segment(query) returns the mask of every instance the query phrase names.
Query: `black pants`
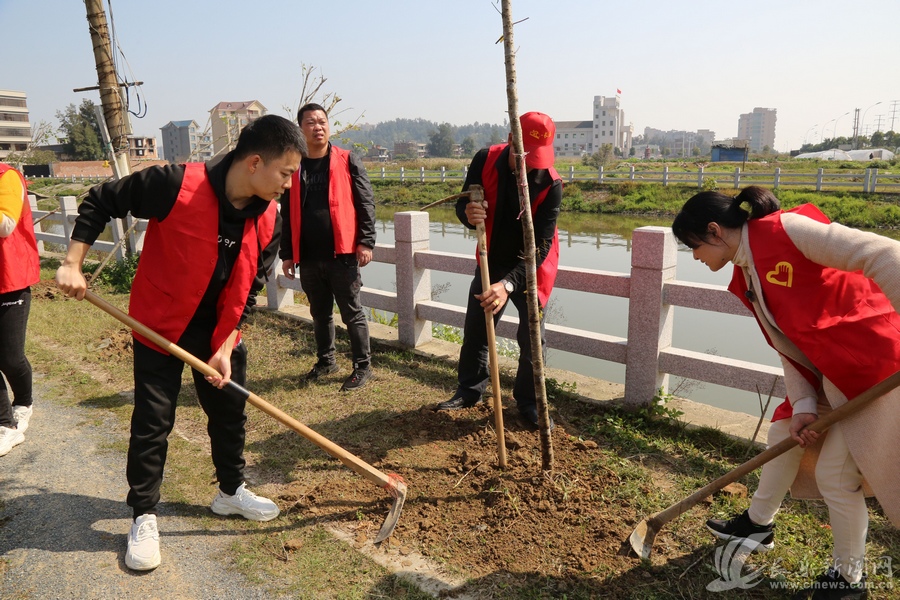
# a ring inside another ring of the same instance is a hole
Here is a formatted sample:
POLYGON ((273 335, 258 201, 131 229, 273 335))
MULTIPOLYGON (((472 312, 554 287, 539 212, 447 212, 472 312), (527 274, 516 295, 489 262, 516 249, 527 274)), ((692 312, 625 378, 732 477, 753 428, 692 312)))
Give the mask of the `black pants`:
MULTIPOLYGON (((132 419, 126 473, 130 490, 127 497, 127 504, 132 507, 135 518, 145 513, 153 513, 160 498, 160 489, 167 452, 167 438, 173 427, 184 362, 172 356, 163 354, 135 340, 134 355, 135 404, 132 419)), ((220 390, 208 383, 202 374, 191 369, 200 405, 208 417, 207 431, 210 438, 212 458, 220 488, 224 493, 233 494, 243 481, 245 430, 245 400, 226 388, 220 390)), ((205 361, 210 356, 209 340, 211 336, 190 335, 186 333, 178 342, 178 346, 205 361)), ((245 385, 247 353, 244 344, 240 342, 231 354, 232 380, 241 385, 245 385)))
MULTIPOLYGON (((26 328, 30 310, 31 298, 30 287, 21 290, 0 294, 0 370, 12 389, 15 406, 32 406, 32 368, 25 355, 26 328)), ((0 377, 0 426, 12 428, 15 424, 7 388, 2 376, 0 377)))
MULTIPOLYGON (((486 388, 490 378, 485 312, 474 295, 483 293, 479 267, 469 289, 466 316, 458 368, 458 387, 456 395, 470 401, 479 399, 486 388)), ((517 290, 510 295, 508 301, 494 317, 495 326, 510 303, 514 304, 519 314, 519 325, 517 331, 517 340, 520 351, 513 395, 520 410, 536 405, 536 396, 534 388, 532 359, 528 321, 527 296, 525 292, 517 290)), ((544 335, 545 331, 543 310, 541 313, 540 327, 542 352, 545 348, 544 335)))
POLYGON ((299 276, 301 285, 307 296, 310 306, 310 313, 314 322, 314 333, 317 349, 318 363, 335 363, 335 331, 333 315, 333 305, 337 303, 342 319, 348 331, 354 368, 369 368, 371 357, 368 324, 359 299, 359 293, 362 285, 358 260, 352 255, 341 255, 334 259, 302 261, 299 266, 299 276))

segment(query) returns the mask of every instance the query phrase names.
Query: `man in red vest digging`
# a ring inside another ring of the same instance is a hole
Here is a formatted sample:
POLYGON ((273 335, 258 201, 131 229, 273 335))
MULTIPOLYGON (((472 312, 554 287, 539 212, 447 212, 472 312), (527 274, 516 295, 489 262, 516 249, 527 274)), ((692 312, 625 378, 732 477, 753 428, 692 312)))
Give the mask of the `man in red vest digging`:
POLYGON ((297 275, 308 298, 317 349, 317 361, 304 378, 307 383, 338 371, 335 355, 335 333, 333 311, 336 302, 349 336, 353 365, 353 371, 340 388, 346 392, 363 387, 371 377, 371 357, 368 324, 360 302, 360 268, 370 263, 375 242, 375 210, 374 195, 364 166, 353 154, 330 144, 330 126, 325 108, 317 104, 306 104, 298 110, 298 122, 309 146, 300 171, 294 175, 291 189, 281 200, 283 230, 280 254, 283 273, 292 280, 297 275))
MULTIPOLYGON (((274 261, 281 231, 275 200, 291 185, 291 176, 298 168, 307 146, 296 125, 280 116, 266 115, 250 123, 242 130, 236 148, 213 166, 200 163, 147 168, 118 181, 94 187, 79 209, 68 252, 56 278, 61 291, 82 300, 86 287, 81 267, 86 254, 109 220, 130 214, 150 221, 131 294, 130 315, 195 356, 202 357, 224 377, 214 378, 192 371, 199 402, 207 416, 212 456, 220 489, 211 505, 214 514, 239 515, 251 520, 268 521, 280 513, 275 503, 248 490, 244 483, 245 400, 222 390, 231 379, 243 386, 246 379, 247 350, 241 341, 240 327, 252 307, 274 261)), ((126 472, 130 490, 126 498, 135 518, 128 537, 125 565, 134 570, 151 570, 161 563, 156 515, 167 449, 167 437, 172 430, 184 363, 135 332, 134 351, 134 404, 126 472)))
MULTIPOLYGON (((520 314, 517 338, 520 352, 513 394, 521 416, 527 424, 537 427, 538 421, 528 325, 526 269, 514 155, 510 142, 480 150, 471 161, 463 191, 476 183, 484 187, 484 204, 470 202, 464 197, 457 202, 456 211, 461 223, 471 229, 484 222, 487 241, 491 289, 484 293, 482 289, 479 266, 471 283, 458 369, 458 389, 452 398, 438 405, 438 410, 457 410, 479 404, 489 379, 487 336, 484 313, 490 309, 498 322, 510 300, 520 314)), ((544 334, 544 311, 555 281, 559 253, 558 234, 556 224, 562 199, 562 180, 554 168, 555 125, 548 115, 530 111, 520 116, 536 248, 537 279, 542 345, 544 334)))

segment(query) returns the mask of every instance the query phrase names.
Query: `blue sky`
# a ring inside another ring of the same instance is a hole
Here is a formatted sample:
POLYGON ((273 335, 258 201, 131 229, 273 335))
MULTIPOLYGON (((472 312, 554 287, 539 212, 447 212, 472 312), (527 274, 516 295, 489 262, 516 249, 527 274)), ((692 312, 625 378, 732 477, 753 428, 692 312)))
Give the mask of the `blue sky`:
MULTIPOLYGON (((719 138, 735 136, 739 115, 758 107, 777 108, 776 149, 783 151, 824 136, 851 135, 854 108, 866 111, 865 125, 872 129, 881 114, 883 131, 890 127, 892 102, 900 99, 900 1, 870 0, 865 3, 826 0, 686 1, 512 0, 513 19, 524 19, 515 29, 520 112, 540 110, 559 120, 589 119, 594 95, 612 96, 621 88, 622 106, 637 135, 647 126, 659 129, 713 129, 719 138)), ((171 120, 193 119, 204 125, 210 108, 221 101, 260 100, 271 112, 284 115, 299 101, 302 64, 318 67, 327 79, 324 89, 338 93, 346 118, 363 114, 362 122, 375 123, 400 117, 426 119, 460 125, 473 122, 503 123, 507 106, 502 43, 495 44, 502 30, 498 0, 355 1, 261 0, 254 3, 225 0, 111 0, 115 29, 127 62, 127 76, 144 82, 142 97, 147 104, 147 117, 133 120, 136 134, 159 136, 159 128, 171 120)), ((55 112, 86 97, 99 103, 98 92, 74 93, 73 88, 96 85, 96 72, 83 2, 71 0, 0 0, 4 63, 0 73, 0 88, 26 91, 32 120, 56 122, 55 112)), ((900 102, 894 127, 900 130, 900 102)))

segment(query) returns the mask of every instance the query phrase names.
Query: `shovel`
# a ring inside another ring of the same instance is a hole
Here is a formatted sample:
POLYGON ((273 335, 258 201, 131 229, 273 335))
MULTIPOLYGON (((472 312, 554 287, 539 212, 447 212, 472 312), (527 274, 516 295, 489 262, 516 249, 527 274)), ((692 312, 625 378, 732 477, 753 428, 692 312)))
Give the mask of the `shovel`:
MULTIPOLYGON (((628 543, 635 554, 641 558, 648 559, 652 551, 652 546, 656 536, 664 525, 693 507, 702 500, 796 446, 798 442, 790 437, 763 451, 755 457, 698 490, 688 497, 640 522, 628 539, 628 543)), ((859 395, 851 401, 821 417, 805 429, 811 431, 822 432, 835 423, 862 410, 873 401, 900 385, 900 372, 897 372, 859 395)))
MULTIPOLYGON (((261 398, 232 381, 227 384, 231 390, 243 397, 251 404, 310 441, 370 482, 388 491, 394 500, 384 523, 375 539, 375 544, 385 540, 392 534, 398 522, 406 497, 407 487, 401 476, 394 474, 387 475, 340 447, 261 398)), ((160 347, 205 375, 221 377, 219 373, 209 365, 160 335, 89 290, 85 294, 85 299, 139 333, 160 347)))

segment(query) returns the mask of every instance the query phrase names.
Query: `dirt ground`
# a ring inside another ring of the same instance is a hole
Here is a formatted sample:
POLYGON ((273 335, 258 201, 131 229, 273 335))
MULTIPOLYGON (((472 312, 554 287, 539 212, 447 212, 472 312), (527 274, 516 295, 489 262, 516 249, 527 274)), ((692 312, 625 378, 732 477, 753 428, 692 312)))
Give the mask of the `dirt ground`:
MULTIPOLYGON (((650 506, 656 511, 685 494, 683 478, 689 461, 704 463, 702 479, 721 474, 722 464, 710 465, 708 452, 721 458, 723 437, 701 440, 693 456, 659 450, 652 439, 621 445, 597 428, 598 407, 571 400, 553 401, 553 472, 542 473, 540 434, 522 421, 507 397, 504 418, 508 467, 499 469, 493 411, 487 403, 461 411, 435 412, 434 405, 444 397, 414 408, 374 411, 363 417, 350 405, 342 422, 340 446, 386 473, 396 473, 410 483, 405 507, 393 536, 376 548, 371 544, 392 502, 387 493, 369 484, 291 431, 257 436, 262 441, 247 444, 249 474, 263 483, 259 491, 277 500, 287 521, 303 526, 322 526, 394 571, 424 580, 423 589, 445 598, 719 598, 703 588, 717 576, 712 570, 714 539, 703 531, 704 507, 698 507, 688 521, 671 523, 657 538, 651 563, 623 554, 623 544, 650 506), (277 451, 301 457, 295 482, 267 470, 259 457, 270 457, 277 451), (355 431, 347 424, 359 417, 355 431)), ((430 364, 410 354, 383 354, 381 378, 424 376, 430 364)), ((119 361, 132 350, 130 332, 119 326, 94 340, 99 356, 119 361)), ((283 540, 290 527, 273 536, 278 553, 302 552, 302 541, 283 540)), ((34 287, 36 301, 60 299, 53 285, 34 287)), ((746 598, 777 598, 785 596, 759 587, 739 595, 746 598)), ((250 326, 247 336, 253 338, 255 328, 276 327, 264 319, 250 326)), ((619 427, 615 416, 601 417, 614 429, 619 427)), ((688 493, 699 482, 687 481, 688 493)), ((248 432, 258 419, 251 415, 248 432)))

